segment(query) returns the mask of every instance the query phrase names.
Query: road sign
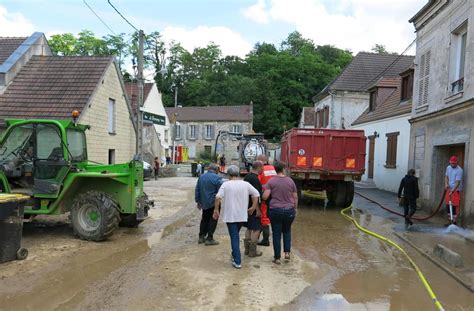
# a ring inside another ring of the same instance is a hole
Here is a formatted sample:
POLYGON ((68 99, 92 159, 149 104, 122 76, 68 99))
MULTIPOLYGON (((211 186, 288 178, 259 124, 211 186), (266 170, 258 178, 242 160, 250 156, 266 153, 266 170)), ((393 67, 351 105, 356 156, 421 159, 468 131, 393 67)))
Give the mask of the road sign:
POLYGON ((144 122, 151 123, 159 125, 166 125, 166 120, 164 116, 154 114, 147 112, 143 112, 143 118, 144 122))

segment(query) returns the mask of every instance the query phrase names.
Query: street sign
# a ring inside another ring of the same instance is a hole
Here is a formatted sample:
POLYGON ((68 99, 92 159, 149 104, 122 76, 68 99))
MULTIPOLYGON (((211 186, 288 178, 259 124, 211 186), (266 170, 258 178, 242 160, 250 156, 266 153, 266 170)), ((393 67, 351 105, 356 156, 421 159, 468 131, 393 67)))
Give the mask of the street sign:
POLYGON ((154 114, 147 112, 143 112, 143 118, 144 122, 151 123, 159 125, 166 125, 166 120, 164 116, 154 114))

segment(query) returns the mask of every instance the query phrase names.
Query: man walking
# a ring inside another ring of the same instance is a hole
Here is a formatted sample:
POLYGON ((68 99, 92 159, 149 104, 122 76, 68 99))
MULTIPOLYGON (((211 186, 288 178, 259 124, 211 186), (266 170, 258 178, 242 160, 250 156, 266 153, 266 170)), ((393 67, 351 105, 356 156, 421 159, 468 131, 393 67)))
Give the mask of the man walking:
MULTIPOLYGON (((261 227, 261 222, 260 215, 261 217, 260 204, 257 209, 252 213, 249 212, 248 217, 247 226, 247 230, 245 234, 244 245, 245 251, 244 253, 250 257, 257 257, 262 255, 262 252, 257 251, 257 245, 261 227)), ((262 191, 262 186, 259 180, 259 175, 263 169, 263 163, 259 161, 255 161, 252 165, 251 170, 245 177, 244 180, 250 184, 258 191, 261 197, 262 191)), ((253 208, 252 207, 252 202, 250 197, 249 202, 249 209, 253 208)))
POLYGON ((158 157, 155 157, 154 160, 154 177, 156 181, 157 179, 159 174, 160 164, 158 157))
POLYGON ((416 201, 419 196, 419 192, 418 181, 417 177, 415 177, 415 169, 410 169, 405 177, 401 181, 398 192, 398 198, 402 201, 404 209, 405 224, 406 230, 413 224, 410 218, 413 216, 416 211, 416 201), (402 197, 402 190, 403 192, 403 200, 402 197))
POLYGON ((445 199, 449 222, 447 225, 453 224, 457 225, 457 218, 460 213, 460 202, 462 187, 463 170, 458 164, 458 158, 455 156, 451 156, 449 161, 450 165, 448 165, 446 170, 445 177, 445 199))
POLYGON ((200 225, 199 238, 198 243, 200 244, 205 243, 205 245, 215 245, 220 244, 213 237, 217 224, 217 219, 213 218, 216 195, 223 182, 221 177, 218 176, 218 167, 216 164, 212 163, 206 173, 199 177, 195 190, 195 202, 197 203, 197 207, 202 210, 202 217, 200 225))
POLYGON ((239 172, 239 167, 232 165, 228 167, 227 172, 229 176, 229 181, 225 182, 220 188, 216 196, 214 212, 214 219, 218 219, 220 213, 218 208, 222 201, 223 215, 222 219, 227 225, 231 242, 232 256, 232 264, 234 268, 239 269, 241 268, 240 238, 239 233, 242 226, 248 219, 248 214, 251 214, 258 209, 258 200, 260 196, 259 192, 250 184, 238 178, 239 172), (248 210, 249 202, 249 196, 252 196, 252 207, 248 210))

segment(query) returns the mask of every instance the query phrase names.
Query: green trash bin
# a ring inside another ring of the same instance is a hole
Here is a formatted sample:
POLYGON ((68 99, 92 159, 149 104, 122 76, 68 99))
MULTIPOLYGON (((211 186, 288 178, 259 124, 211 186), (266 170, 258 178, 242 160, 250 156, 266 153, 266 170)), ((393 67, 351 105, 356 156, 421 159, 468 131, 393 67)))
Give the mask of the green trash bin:
POLYGON ((0 194, 0 263, 11 261, 16 259, 21 260, 26 259, 28 253, 27 249, 21 247, 22 232, 23 228, 24 206, 29 197, 21 195, 11 194, 0 194))

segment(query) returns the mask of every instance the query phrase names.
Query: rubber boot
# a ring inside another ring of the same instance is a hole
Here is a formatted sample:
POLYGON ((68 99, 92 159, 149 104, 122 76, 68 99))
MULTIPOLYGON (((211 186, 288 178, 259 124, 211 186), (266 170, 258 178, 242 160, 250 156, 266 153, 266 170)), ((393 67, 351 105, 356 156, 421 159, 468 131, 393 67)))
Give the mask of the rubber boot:
POLYGON ((244 255, 249 255, 250 249, 250 239, 246 239, 242 240, 244 241, 244 255))
POLYGON ((251 257, 255 257, 262 256, 262 252, 257 251, 257 242, 250 242, 249 245, 249 252, 248 256, 251 257))
POLYGON ((258 245, 265 246, 270 246, 269 239, 270 232, 269 227, 268 225, 262 228, 262 240, 258 242, 258 245))

